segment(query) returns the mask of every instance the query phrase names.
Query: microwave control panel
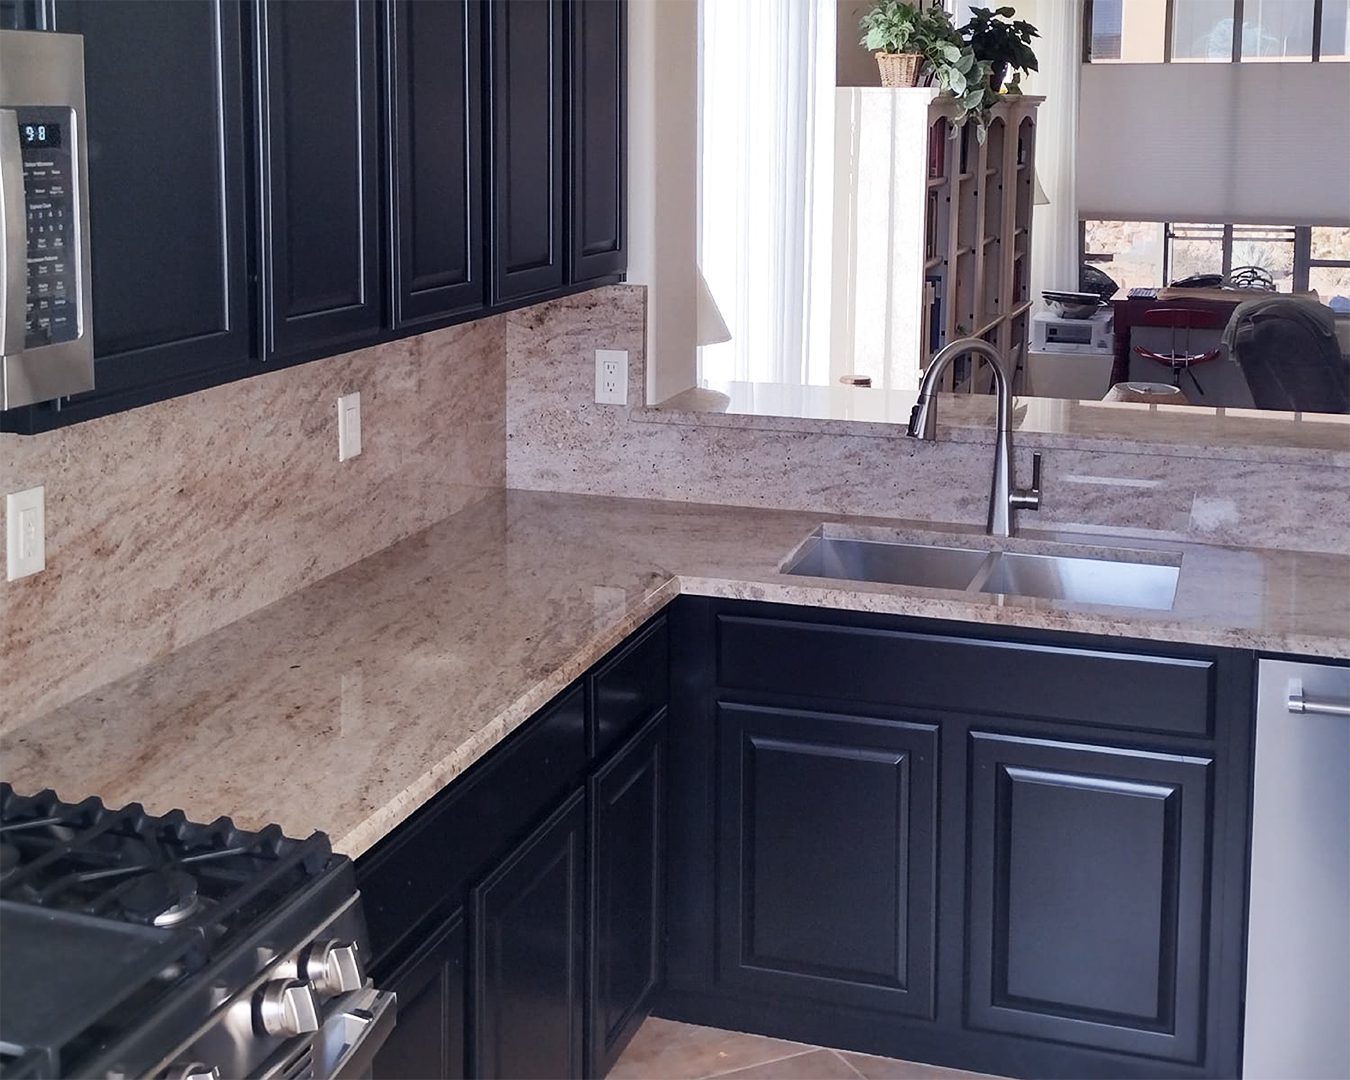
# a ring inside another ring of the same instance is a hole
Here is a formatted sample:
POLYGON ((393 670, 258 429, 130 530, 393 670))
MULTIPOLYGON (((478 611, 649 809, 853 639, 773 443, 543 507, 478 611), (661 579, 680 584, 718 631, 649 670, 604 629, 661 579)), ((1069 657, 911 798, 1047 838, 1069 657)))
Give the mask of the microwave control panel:
POLYGON ((17 107, 25 192, 27 243, 26 350, 72 340, 79 336, 78 303, 79 292, 77 238, 75 234, 77 186, 72 167, 73 113, 68 107, 17 107))

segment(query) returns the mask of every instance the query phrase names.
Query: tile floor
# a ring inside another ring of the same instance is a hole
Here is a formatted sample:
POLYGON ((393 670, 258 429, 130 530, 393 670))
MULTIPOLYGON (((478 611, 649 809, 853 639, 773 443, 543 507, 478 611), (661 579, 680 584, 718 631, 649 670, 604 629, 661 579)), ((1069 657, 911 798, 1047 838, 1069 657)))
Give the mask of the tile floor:
POLYGON ((993 1080, 981 1074, 819 1047, 811 1045, 651 1018, 643 1025, 609 1075, 609 1080, 772 1080, 993 1080))

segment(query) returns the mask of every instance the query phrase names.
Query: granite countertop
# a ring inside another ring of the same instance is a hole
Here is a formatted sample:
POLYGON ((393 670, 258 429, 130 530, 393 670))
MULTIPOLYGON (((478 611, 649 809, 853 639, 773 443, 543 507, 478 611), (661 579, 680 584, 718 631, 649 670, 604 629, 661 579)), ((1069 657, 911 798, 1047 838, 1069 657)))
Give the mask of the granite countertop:
MULTIPOLYGON (((679 592, 1326 656, 1350 656, 1350 557, 1072 536, 1075 546, 1105 543, 1137 550, 1140 561, 1182 561, 1176 602, 1172 611, 1150 611, 783 576, 777 567, 808 533, 828 519, 842 529, 886 528, 938 543, 955 533, 983 543, 978 530, 775 511, 508 490, 1 737, 0 774, 23 792, 51 786, 69 800, 96 794, 114 806, 138 800, 154 813, 180 808, 199 821, 230 814, 245 829, 276 821, 290 835, 326 830, 339 852, 362 854, 679 592)), ((1029 532, 1020 542, 1033 550, 1056 536, 1029 532)))

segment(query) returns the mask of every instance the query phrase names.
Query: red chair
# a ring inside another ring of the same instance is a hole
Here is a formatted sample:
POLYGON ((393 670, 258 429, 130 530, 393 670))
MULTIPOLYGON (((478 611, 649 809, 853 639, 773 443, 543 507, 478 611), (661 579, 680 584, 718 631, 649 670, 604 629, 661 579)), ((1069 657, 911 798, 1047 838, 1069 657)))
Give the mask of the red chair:
POLYGON ((1207 350, 1196 351, 1191 344, 1192 331, 1212 331, 1221 329, 1225 320, 1216 312, 1191 308, 1166 307, 1150 309, 1132 323, 1132 328, 1153 327, 1171 330, 1169 343, 1166 352, 1157 352, 1135 344, 1133 351, 1136 355, 1170 368, 1174 386, 1179 387, 1182 373, 1188 374, 1200 395, 1204 397, 1204 391, 1197 380, 1193 368, 1197 365, 1216 360, 1224 354, 1221 345, 1207 350))

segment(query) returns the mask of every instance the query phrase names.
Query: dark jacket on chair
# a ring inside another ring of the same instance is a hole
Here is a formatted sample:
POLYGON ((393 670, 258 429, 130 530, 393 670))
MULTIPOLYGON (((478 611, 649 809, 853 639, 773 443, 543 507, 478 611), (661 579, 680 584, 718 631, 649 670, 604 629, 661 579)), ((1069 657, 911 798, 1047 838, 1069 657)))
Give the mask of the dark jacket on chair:
POLYGON ((1235 309, 1222 337, 1249 385, 1257 409, 1339 413, 1350 412, 1350 362, 1341 356, 1332 311, 1322 305, 1306 300, 1273 295, 1245 302, 1235 309))

